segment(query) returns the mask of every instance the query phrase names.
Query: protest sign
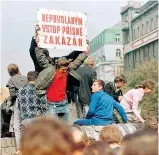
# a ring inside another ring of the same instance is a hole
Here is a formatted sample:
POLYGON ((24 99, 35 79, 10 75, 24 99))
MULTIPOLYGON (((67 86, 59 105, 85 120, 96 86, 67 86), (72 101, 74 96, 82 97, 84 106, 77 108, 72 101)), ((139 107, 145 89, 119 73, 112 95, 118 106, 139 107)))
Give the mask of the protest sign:
POLYGON ((82 51, 86 51, 88 47, 87 42, 86 44, 87 36, 87 15, 84 13, 80 13, 69 11, 48 10, 46 9, 38 9, 37 12, 37 23, 40 27, 39 36, 39 40, 38 47, 46 48, 59 49, 77 50, 82 51))

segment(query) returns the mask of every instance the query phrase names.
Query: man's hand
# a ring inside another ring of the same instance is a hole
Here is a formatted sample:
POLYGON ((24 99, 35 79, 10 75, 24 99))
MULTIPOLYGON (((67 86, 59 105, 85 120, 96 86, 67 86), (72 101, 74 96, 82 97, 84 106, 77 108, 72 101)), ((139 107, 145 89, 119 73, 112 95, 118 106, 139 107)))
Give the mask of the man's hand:
POLYGON ((86 42, 88 46, 87 45, 87 50, 82 52, 84 52, 84 53, 88 55, 89 51, 89 41, 90 40, 86 39, 86 42))
POLYGON ((119 96, 118 99, 118 101, 121 101, 123 97, 124 96, 119 96))
POLYGON ((89 46, 89 40, 87 38, 86 42, 89 46))
POLYGON ((35 31, 34 38, 37 44, 38 44, 39 40, 39 36, 37 35, 39 35, 40 27, 38 24, 35 26, 35 31))
POLYGON ((85 51, 82 53, 88 54, 89 53, 88 49, 87 51, 85 51))

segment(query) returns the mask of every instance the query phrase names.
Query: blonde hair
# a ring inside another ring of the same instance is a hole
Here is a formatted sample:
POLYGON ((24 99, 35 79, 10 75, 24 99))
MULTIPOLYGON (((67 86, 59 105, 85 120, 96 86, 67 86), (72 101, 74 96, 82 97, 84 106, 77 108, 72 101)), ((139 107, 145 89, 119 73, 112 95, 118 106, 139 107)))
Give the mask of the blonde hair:
POLYGON ((11 63, 13 64, 9 64, 7 70, 8 68, 8 72, 10 76, 15 76, 13 75, 19 74, 19 69, 17 64, 11 63))
POLYGON ((112 149, 110 148, 109 144, 104 142, 98 141, 96 142, 91 145, 90 145, 83 150, 83 154, 86 155, 113 155, 112 149))
POLYGON ((119 144, 120 142, 122 137, 119 129, 116 127, 112 125, 108 126, 107 126, 102 129, 100 135, 100 140, 107 142, 110 144, 117 143, 119 144))

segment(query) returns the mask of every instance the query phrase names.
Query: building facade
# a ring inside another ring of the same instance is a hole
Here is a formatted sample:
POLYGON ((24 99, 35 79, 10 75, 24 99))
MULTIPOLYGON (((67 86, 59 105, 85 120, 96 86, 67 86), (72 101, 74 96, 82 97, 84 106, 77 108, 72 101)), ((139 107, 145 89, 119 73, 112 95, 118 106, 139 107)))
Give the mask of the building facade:
POLYGON ((108 29, 106 29, 102 32, 90 42, 90 56, 94 58, 95 62, 95 69, 97 73, 98 79, 101 79, 105 81, 113 81, 116 75, 120 74, 121 71, 123 66, 122 64, 123 62, 123 52, 122 33, 122 26, 120 22, 113 27, 108 29))
POLYGON ((136 66, 140 65, 146 60, 148 60, 152 58, 158 59, 158 1, 156 0, 151 1, 153 0, 149 1, 144 5, 142 6, 141 7, 139 2, 129 1, 127 6, 123 8, 122 9, 121 13, 122 21, 123 44, 124 64, 124 71, 127 72, 131 71, 136 68, 136 66))

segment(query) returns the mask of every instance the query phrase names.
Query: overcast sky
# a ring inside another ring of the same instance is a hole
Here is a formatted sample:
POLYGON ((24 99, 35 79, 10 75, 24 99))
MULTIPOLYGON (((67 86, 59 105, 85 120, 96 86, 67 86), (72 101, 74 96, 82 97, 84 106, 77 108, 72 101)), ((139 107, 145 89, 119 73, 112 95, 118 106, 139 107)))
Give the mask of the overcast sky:
MULTIPOLYGON (((121 7, 127 5, 127 0, 122 1, 118 0, 92 1, 78 1, 2 1, 1 6, 1 51, 2 49, 1 56, 1 84, 3 88, 5 86, 9 78, 7 71, 7 65, 11 63, 15 63, 19 65, 20 70, 23 75, 26 75, 29 70, 34 70, 33 64, 29 54, 29 49, 31 38, 34 33, 34 27, 36 23, 36 14, 37 8, 42 8, 58 10, 62 10, 78 12, 84 12, 88 14, 88 36, 90 40, 97 36, 101 32, 105 29, 113 26, 121 20, 120 11, 121 7)), ((67 54, 67 51, 63 51, 52 51, 50 54, 53 56, 61 56, 67 54)))

